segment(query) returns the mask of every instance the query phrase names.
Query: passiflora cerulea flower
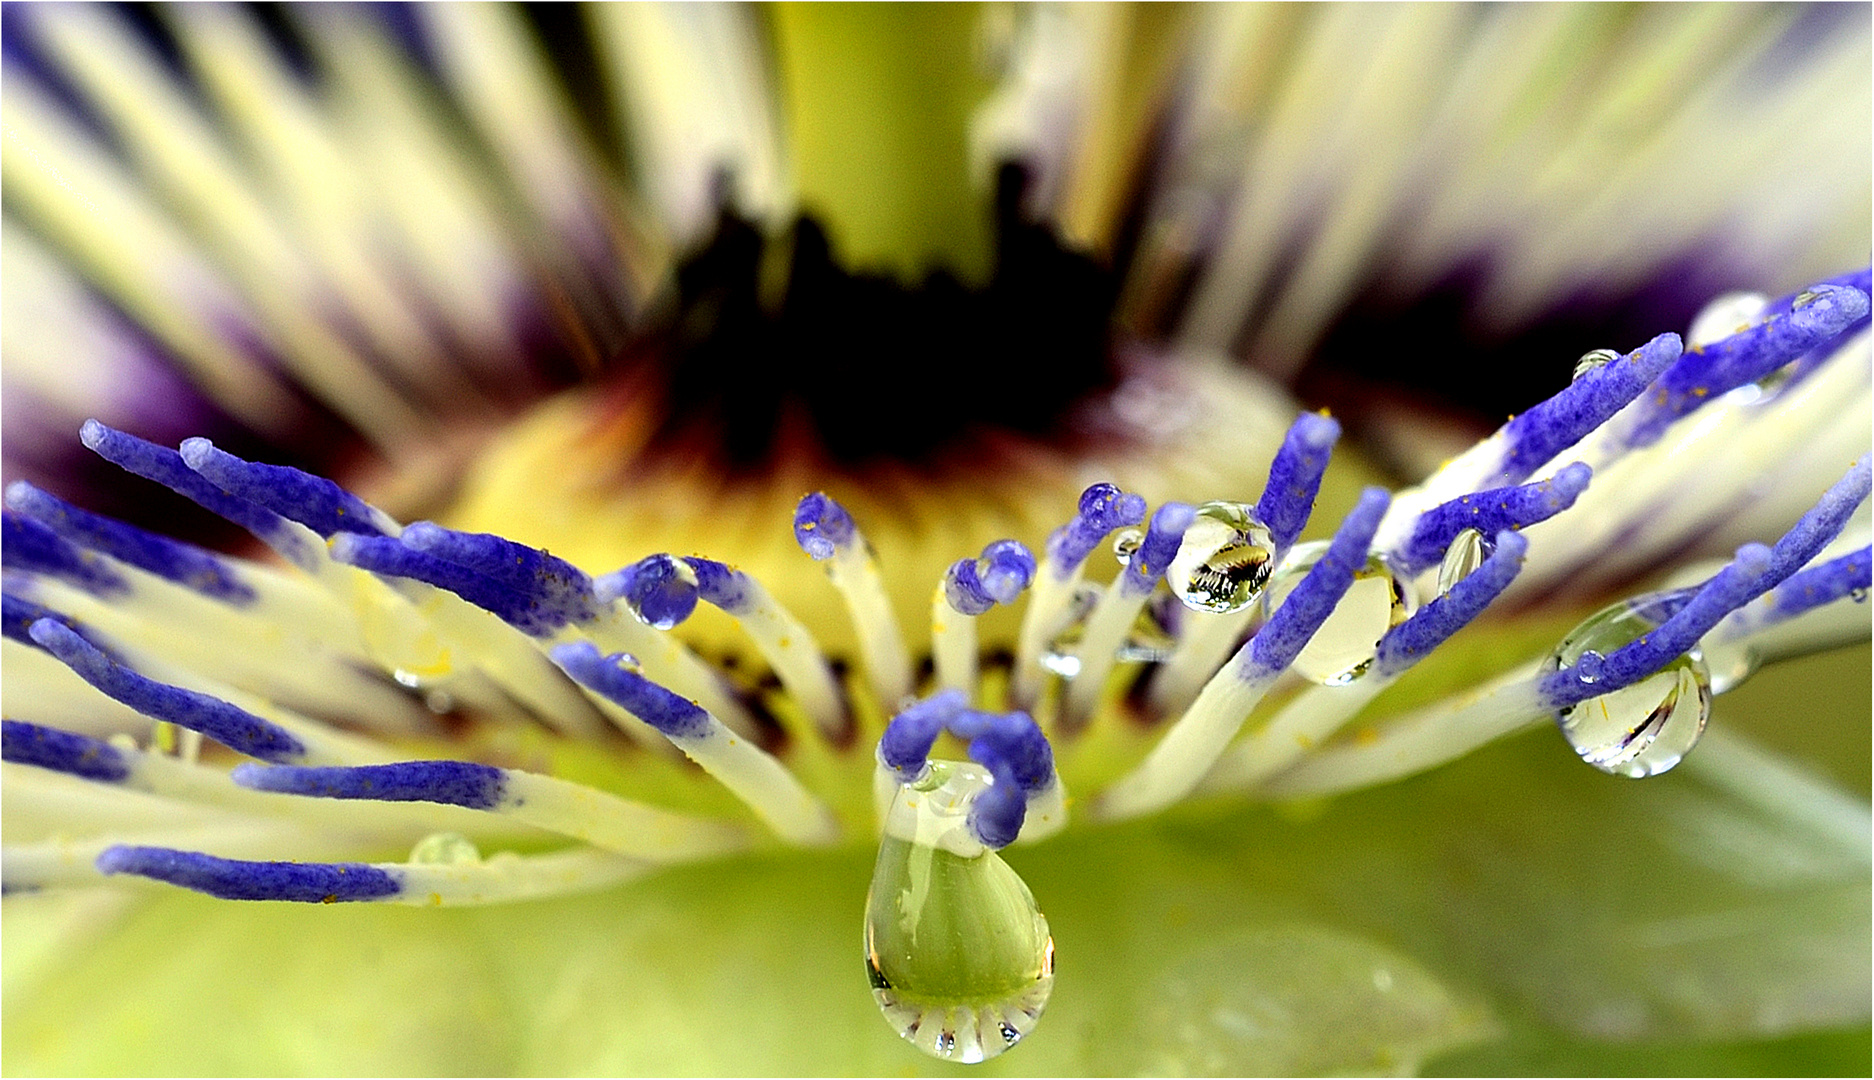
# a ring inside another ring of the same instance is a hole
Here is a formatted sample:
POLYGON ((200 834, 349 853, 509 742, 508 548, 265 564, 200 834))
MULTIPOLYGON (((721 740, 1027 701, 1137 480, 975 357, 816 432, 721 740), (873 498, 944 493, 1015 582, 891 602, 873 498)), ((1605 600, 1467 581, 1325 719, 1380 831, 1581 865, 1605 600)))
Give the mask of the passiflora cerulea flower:
POLYGON ((16 7, 4 19, 5 642, 5 1068, 11 1072, 905 1072, 991 1058, 985 1070, 1124 1073, 1823 1071, 1865 1061, 1869 1004, 1866 650, 1869 565, 1869 27, 1866 7, 339 7, 305 9, 16 7))

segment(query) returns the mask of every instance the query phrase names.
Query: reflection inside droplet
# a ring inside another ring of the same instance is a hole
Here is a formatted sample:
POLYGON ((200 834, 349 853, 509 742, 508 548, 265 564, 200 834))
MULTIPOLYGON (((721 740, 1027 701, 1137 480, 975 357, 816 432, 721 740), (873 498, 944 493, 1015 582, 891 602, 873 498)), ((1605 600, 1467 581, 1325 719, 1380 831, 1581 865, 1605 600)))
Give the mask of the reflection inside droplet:
POLYGON ((1181 602, 1192 609, 1224 614, 1239 611, 1254 603, 1272 575, 1275 545, 1267 526, 1255 517, 1252 506, 1231 502, 1207 502, 1198 507, 1166 572, 1166 583, 1181 602))
POLYGON ((1576 362, 1570 379, 1579 379, 1584 375, 1597 370, 1618 359, 1620 354, 1615 350, 1603 348, 1584 353, 1576 362))
MULTIPOLYGON (((1290 669, 1313 681, 1328 685, 1345 685, 1365 673, 1374 659, 1381 636, 1414 614, 1418 606, 1414 587, 1394 573, 1379 554, 1370 554, 1364 567, 1355 572, 1355 580, 1330 615, 1297 656, 1290 669)), ((1263 596, 1265 615, 1273 614, 1329 548, 1327 541, 1298 545, 1282 563, 1263 596)))
POLYGON ((1437 594, 1441 596, 1449 592, 1453 586, 1478 569, 1489 555, 1488 546, 1481 532, 1474 529, 1464 529, 1453 538, 1446 550, 1437 578, 1437 594))
POLYGON ((933 761, 917 782, 899 788, 887 817, 867 901, 865 925, 865 965, 876 1002, 893 1029, 931 1057, 971 1064, 1002 1053, 1034 1028, 1052 991, 1054 959, 1050 929, 1023 880, 994 852, 982 845, 966 825, 974 798, 994 784, 986 770, 969 763, 933 761))
MULTIPOLYGON (((1702 652, 1695 648, 1643 680, 1563 709, 1556 718, 1565 737, 1583 760, 1607 773, 1637 778, 1657 774, 1673 768, 1702 736, 1709 714, 1712 688, 1711 675, 1702 652)), ((1550 670, 1575 667, 1587 682, 1598 680, 1602 658, 1657 628, 1691 596, 1687 590, 1641 596, 1609 606, 1574 628, 1549 659, 1550 670)), ((1738 658, 1727 657, 1727 673, 1738 658)))

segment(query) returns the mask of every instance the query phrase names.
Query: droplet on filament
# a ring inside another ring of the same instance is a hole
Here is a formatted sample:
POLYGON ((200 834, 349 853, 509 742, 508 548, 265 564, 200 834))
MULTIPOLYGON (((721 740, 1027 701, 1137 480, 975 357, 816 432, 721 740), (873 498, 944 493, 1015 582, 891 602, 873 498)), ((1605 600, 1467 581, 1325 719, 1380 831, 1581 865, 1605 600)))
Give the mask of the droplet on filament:
MULTIPOLYGON (((1414 586, 1394 573, 1382 556, 1370 554, 1364 566, 1355 571, 1353 584, 1295 659, 1290 669, 1315 682, 1327 685, 1346 685, 1364 674, 1372 664, 1380 639, 1393 627, 1407 620, 1418 608, 1414 586)), ((1326 541, 1296 546, 1283 562, 1263 595, 1265 615, 1272 615, 1329 548, 1326 541)))
MULTIPOLYGON (((1639 779, 1673 768, 1702 736, 1709 715, 1712 690, 1710 672, 1701 650, 1693 649, 1657 672, 1630 685, 1578 703, 1560 711, 1556 719, 1565 737, 1584 761, 1605 772, 1639 779)), ((1599 680, 1603 657, 1655 629, 1685 602, 1687 592, 1654 593, 1610 605, 1576 627, 1549 658, 1550 669, 1578 668, 1587 683, 1599 680)))
POLYGON ((866 968, 876 1002, 893 1029, 929 1055, 950 1061, 976 1063, 1003 1052, 1033 1030, 1052 990, 1054 959, 1050 930, 1024 881, 968 828, 968 814, 975 797, 994 783, 987 770, 969 763, 932 761, 917 782, 899 788, 888 814, 868 898, 865 925, 866 968))
POLYGON ((1166 570, 1166 583, 1182 603, 1195 610, 1219 613, 1238 612, 1253 604, 1267 584, 1274 569, 1275 543, 1266 525, 1255 517, 1252 506, 1231 502, 1210 502, 1197 506, 1192 524, 1185 531, 1179 549, 1166 570))

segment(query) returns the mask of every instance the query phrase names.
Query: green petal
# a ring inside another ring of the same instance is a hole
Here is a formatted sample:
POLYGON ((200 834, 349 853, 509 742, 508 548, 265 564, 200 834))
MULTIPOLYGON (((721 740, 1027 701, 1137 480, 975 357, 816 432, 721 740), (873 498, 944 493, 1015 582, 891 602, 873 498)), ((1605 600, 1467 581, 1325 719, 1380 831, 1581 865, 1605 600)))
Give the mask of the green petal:
MULTIPOLYGON (((1807 1034, 1868 1022, 1869 884, 1865 799, 1715 741, 1670 774, 1639 782, 1605 776, 1577 762, 1556 733, 1544 729, 1411 781, 1303 809, 1212 804, 1003 853, 1030 886, 1055 933, 1059 977, 1047 1015, 1023 1044, 978 1070, 990 1075, 1148 1069, 1392 1071, 1496 1029, 1508 1037, 1430 1063, 1463 1071, 1806 1071, 1851 1061, 1866 1035, 1807 1034), (1185 1033, 1166 1033, 1152 1021, 1184 1002, 1212 1005, 1185 1033), (1245 1042, 1243 1020, 1263 1024, 1270 1037, 1245 1042)), ((6 901, 7 974, 3 1069, 8 1073, 519 1073, 824 1074, 956 1072, 905 1045, 873 1008, 862 961, 860 923, 874 852, 859 848, 688 868, 598 895, 480 910, 236 904, 159 891, 124 918, 61 938, 38 933, 70 902, 30 895, 6 901), (36 961, 14 963, 15 947, 49 941, 36 961)), ((1829 710, 1801 697, 1821 669, 1790 664, 1781 699, 1802 701, 1806 732, 1768 728, 1799 752, 1838 757, 1867 740, 1866 699, 1829 710)), ((1831 685, 1866 686, 1866 651, 1822 659, 1831 685)), ((1737 718, 1725 696, 1715 724, 1737 718)))

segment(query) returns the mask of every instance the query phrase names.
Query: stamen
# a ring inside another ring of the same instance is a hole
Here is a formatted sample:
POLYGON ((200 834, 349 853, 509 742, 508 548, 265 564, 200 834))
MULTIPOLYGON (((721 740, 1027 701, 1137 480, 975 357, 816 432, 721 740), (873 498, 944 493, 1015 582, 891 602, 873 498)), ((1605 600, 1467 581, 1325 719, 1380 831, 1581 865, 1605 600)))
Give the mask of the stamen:
POLYGON ((1653 391, 1603 439, 1628 448, 1643 447, 1657 441, 1674 421, 1728 391, 1766 375, 1840 335, 1848 326, 1869 315, 1868 295, 1848 286, 1819 284, 1799 294, 1783 309, 1745 330, 1698 350, 1689 351, 1659 378, 1653 391))
POLYGON ((73 733, 12 720, 0 721, 0 760, 35 766, 105 783, 119 783, 130 775, 130 764, 119 750, 104 742, 73 733))
POLYGON ((843 598, 859 640, 859 648, 870 681, 881 704, 890 709, 913 691, 912 674, 902 633, 883 584, 882 575, 870 547, 845 509, 821 492, 805 496, 796 508, 794 526, 796 538, 803 550, 816 561, 827 563, 828 576, 843 598))
POLYGON ((330 480, 294 468, 249 462, 215 448, 207 438, 184 439, 178 451, 187 466, 223 490, 305 526, 328 539, 340 533, 395 536, 401 532, 400 524, 330 480))
POLYGON ((405 545, 398 539, 347 532, 334 535, 330 543, 331 557, 338 562, 385 575, 415 580, 443 589, 496 616, 523 633, 536 638, 550 637, 569 622, 566 612, 548 609, 540 598, 515 591, 467 567, 405 545))
POLYGON ((679 561, 692 571, 697 594, 735 619, 752 640, 789 693, 826 738, 837 743, 846 737, 852 723, 826 657, 811 631, 751 576, 714 560, 694 557, 679 561))
POLYGON ((251 603, 258 595, 232 562, 203 549, 164 537, 78 508, 22 480, 6 487, 5 504, 50 529, 62 538, 90 550, 103 552, 118 560, 220 600, 236 605, 251 603))
POLYGON ((976 617, 990 610, 996 603, 1011 604, 1033 581, 1037 565, 1033 555, 1025 545, 1013 540, 999 540, 987 545, 978 559, 960 559, 948 569, 932 598, 932 628, 933 654, 938 686, 958 690, 974 700, 978 692, 976 617))
POLYGON ((577 567, 546 552, 492 534, 466 533, 422 521, 405 526, 399 539, 407 546, 469 568, 523 595, 536 596, 551 609, 562 611, 569 620, 583 621, 594 617, 593 580, 577 567))
POLYGON ((253 790, 332 799, 438 803, 491 812, 584 841, 611 852, 663 863, 713 857, 749 847, 747 834, 730 824, 677 813, 549 776, 461 761, 417 761, 361 767, 319 768, 239 765, 230 774, 234 783, 253 790))
POLYGON ((1417 487, 1399 494, 1377 536, 1376 547, 1389 551, 1400 547, 1426 509, 1484 488, 1517 484, 1598 429, 1642 392, 1683 353, 1680 337, 1667 332, 1630 353, 1579 374, 1567 388, 1513 418, 1498 431, 1450 461, 1417 487))
POLYGON ((1393 562, 1402 572, 1413 576, 1439 563, 1454 537, 1468 528, 1490 537, 1504 531, 1518 529, 1543 521, 1571 507, 1589 482, 1593 472, 1588 465, 1576 461, 1545 480, 1530 484, 1482 491, 1452 500, 1421 514, 1409 540, 1391 552, 1393 562))
POLYGON ((1444 643, 1449 637, 1478 617, 1515 579, 1521 568, 1528 544, 1521 534, 1507 529, 1496 534, 1494 550, 1474 572, 1459 581, 1449 591, 1427 603, 1402 624, 1391 629, 1379 642, 1373 673, 1386 679, 1402 673, 1444 643))
POLYGON ((129 583, 97 557, 62 538, 39 522, 12 512, 0 512, 0 564, 9 569, 29 571, 50 576, 69 583, 96 595, 108 597, 129 591, 129 583))
POLYGON ((621 706, 662 733, 752 809, 775 833, 796 844, 813 845, 828 843, 837 838, 837 826, 830 813, 785 766, 747 740, 732 733, 707 711, 630 669, 636 662, 622 653, 603 657, 592 644, 583 642, 553 647, 551 656, 575 681, 621 706))
POLYGON ((1772 563, 1772 549, 1760 544, 1747 544, 1737 550, 1734 560, 1704 585, 1684 606, 1653 631, 1606 655, 1591 672, 1580 665, 1551 672, 1539 681, 1539 698, 1545 708, 1556 710, 1616 691, 1656 672, 1692 648, 1698 640, 1728 614, 1760 592, 1772 563))
POLYGON ((120 846, 107 849, 97 859, 98 870, 107 875, 130 873, 231 900, 274 900, 321 903, 381 900, 402 892, 401 881, 386 870, 360 863, 253 862, 225 859, 203 854, 156 847, 120 846))
POLYGON ((1044 672, 1039 659, 1071 619, 1072 600, 1086 558, 1112 530, 1143 522, 1147 505, 1140 495, 1125 493, 1112 484, 1092 484, 1081 494, 1077 515, 1050 535, 1019 633, 1017 658, 1009 697, 1016 706, 1031 709, 1040 694, 1044 672))
POLYGON ((241 753, 271 762, 297 762, 313 756, 312 747, 282 727, 208 695, 153 681, 136 673, 111 658, 56 619, 42 619, 30 625, 30 637, 104 694, 146 715, 202 733, 241 753))
POLYGON ((1773 557, 1764 582, 1752 598, 1793 574, 1812 560, 1840 533, 1854 512, 1874 487, 1874 456, 1863 454, 1839 481, 1828 489, 1814 507, 1803 516, 1772 548, 1773 557))
POLYGON ((178 452, 111 428, 91 418, 79 430, 82 444, 130 473, 160 484, 246 530, 295 565, 316 574, 321 559, 302 532, 292 527, 283 517, 259 505, 227 493, 188 466, 178 452))
POLYGON ((1056 724, 1063 733, 1082 729, 1097 705, 1120 648, 1157 583, 1178 552, 1180 543, 1195 514, 1195 508, 1183 503, 1167 503, 1154 513, 1144 540, 1096 604, 1076 652, 1080 669, 1068 683, 1056 724))
POLYGON ((1004 848, 1019 837, 1033 841, 1065 825, 1065 796, 1054 767, 1051 747, 1037 724, 1024 711, 998 714, 969 709, 961 691, 948 690, 908 706, 890 721, 876 749, 879 766, 875 795, 880 796, 881 821, 901 786, 922 783, 929 772, 928 755, 938 735, 944 730, 969 741, 968 756, 989 771, 995 782, 973 796, 967 824, 977 841, 990 849, 1004 848), (1032 819, 1030 809, 1040 811, 1032 819))
POLYGON ((1138 766, 1095 798, 1093 813, 1102 820, 1119 820, 1153 812, 1189 794, 1215 762, 1252 711, 1353 584, 1355 571, 1366 564, 1368 547, 1390 502, 1385 490, 1369 487, 1343 522, 1327 550, 1259 632, 1207 683, 1195 702, 1138 766))
POLYGON ((1278 561, 1294 544, 1310 517, 1334 446, 1341 432, 1339 424, 1328 416, 1314 413, 1302 413, 1291 426, 1271 465, 1267 482, 1256 507, 1256 517, 1268 528, 1276 547, 1275 557, 1278 561))

